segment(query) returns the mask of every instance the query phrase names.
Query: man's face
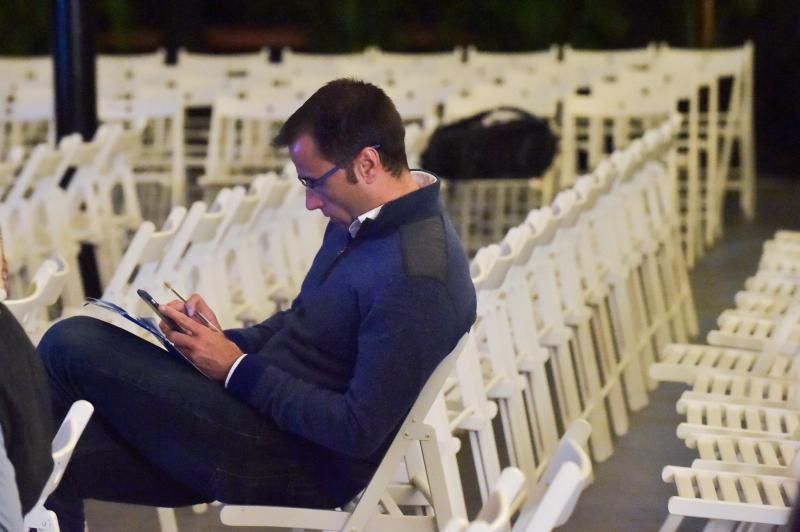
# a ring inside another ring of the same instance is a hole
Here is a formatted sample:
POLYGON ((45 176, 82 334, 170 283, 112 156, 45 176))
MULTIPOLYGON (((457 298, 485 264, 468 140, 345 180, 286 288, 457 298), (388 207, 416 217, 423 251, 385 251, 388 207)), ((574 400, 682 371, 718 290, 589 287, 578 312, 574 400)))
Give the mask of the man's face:
MULTIPOLYGON (((323 214, 335 223, 348 226, 360 212, 353 212, 357 185, 349 182, 344 168, 339 168, 326 178, 321 186, 306 189, 306 207, 310 210, 320 209, 323 214)), ((336 163, 325 160, 319 152, 316 143, 310 135, 304 133, 290 145, 290 156, 299 175, 315 180, 329 172, 335 167, 336 163)))

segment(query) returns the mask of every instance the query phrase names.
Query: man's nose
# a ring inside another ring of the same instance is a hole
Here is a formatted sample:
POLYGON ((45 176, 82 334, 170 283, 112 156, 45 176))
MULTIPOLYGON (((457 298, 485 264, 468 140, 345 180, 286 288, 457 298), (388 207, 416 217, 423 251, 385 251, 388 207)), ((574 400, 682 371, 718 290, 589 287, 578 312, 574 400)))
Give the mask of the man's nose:
POLYGON ((323 202, 319 195, 315 193, 312 189, 306 189, 305 195, 306 201, 306 209, 311 210, 319 209, 323 206, 323 202))

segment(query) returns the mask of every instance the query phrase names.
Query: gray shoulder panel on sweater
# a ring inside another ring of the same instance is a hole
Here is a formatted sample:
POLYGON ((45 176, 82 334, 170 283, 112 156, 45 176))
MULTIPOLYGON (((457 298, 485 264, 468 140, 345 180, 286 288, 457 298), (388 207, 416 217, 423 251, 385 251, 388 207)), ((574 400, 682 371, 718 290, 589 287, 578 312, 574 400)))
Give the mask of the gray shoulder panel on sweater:
POLYGON ((447 282, 447 246, 445 228, 441 216, 435 216, 427 218, 402 226, 400 230, 400 235, 405 271, 409 277, 429 277, 443 282, 447 282))

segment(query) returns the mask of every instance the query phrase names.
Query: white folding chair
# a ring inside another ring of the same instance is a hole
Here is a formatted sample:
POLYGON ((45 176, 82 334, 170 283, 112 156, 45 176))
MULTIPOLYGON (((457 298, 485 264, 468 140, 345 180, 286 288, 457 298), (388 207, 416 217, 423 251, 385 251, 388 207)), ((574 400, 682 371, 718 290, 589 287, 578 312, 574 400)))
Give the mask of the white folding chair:
POLYGON ((275 230, 269 219, 282 202, 289 188, 289 182, 273 173, 255 177, 248 191, 234 207, 234 211, 218 238, 218 250, 215 254, 221 258, 228 283, 228 290, 234 317, 243 322, 256 322, 273 313, 277 310, 276 300, 289 296, 279 292, 286 287, 278 279, 285 280, 284 274, 272 275, 286 266, 280 254, 271 254, 269 260, 260 254, 258 238, 262 231, 268 233, 275 230), (272 262, 277 259, 278 265, 272 262))
POLYGON ((34 342, 38 340, 51 323, 48 314, 48 307, 56 302, 62 294, 67 278, 69 267, 60 257, 56 256, 43 262, 34 275, 29 290, 23 296, 13 299, 7 299, 3 302, 21 324, 34 342))
POLYGON ((47 54, 43 56, 0 56, 0 72, 5 79, 13 80, 16 84, 27 83, 49 84, 52 80, 53 66, 53 58, 47 54))
POLYGON ((466 64, 474 76, 483 81, 501 78, 511 72, 518 72, 529 73, 534 72, 544 67, 552 67, 558 64, 559 56, 559 48, 556 44, 545 50, 523 52, 492 52, 480 50, 473 46, 466 47, 466 64))
POLYGON ((17 172, 22 164, 24 156, 24 150, 20 145, 12 148, 6 153, 0 152, 0 199, 4 198, 12 183, 15 177, 17 172))
MULTIPOLYGON (((643 369, 643 362, 654 358, 650 353, 652 345, 644 327, 636 327, 641 323, 643 314, 640 287, 637 283, 634 275, 635 257, 626 257, 624 250, 626 243, 619 231, 625 229, 613 218, 620 207, 620 198, 612 198, 610 193, 599 198, 596 206, 588 214, 591 248, 591 253, 595 254, 600 276, 608 286, 608 299, 610 328, 617 350, 618 359, 615 365, 621 369, 628 400, 628 406, 635 411, 646 405, 648 401, 643 369)), ((587 252, 581 255, 587 258, 587 252)))
POLYGON ((627 49, 577 49, 568 44, 564 44, 561 49, 561 60, 570 67, 587 68, 599 70, 605 75, 613 75, 625 70, 648 67, 657 59, 659 52, 655 42, 651 42, 646 47, 627 49))
POLYGON ((428 380, 399 430, 372 479, 351 511, 318 510, 294 508, 223 505, 221 517, 223 523, 230 526, 268 526, 284 528, 300 528, 316 530, 378 530, 382 531, 401 530, 430 531, 441 529, 453 516, 448 502, 446 486, 442 485, 445 477, 442 471, 437 448, 438 444, 436 430, 423 421, 440 392, 445 381, 452 371, 466 339, 466 334, 454 350, 442 361, 428 380), (397 466, 411 446, 416 443, 420 444, 428 475, 428 485, 427 494, 435 515, 400 515, 398 506, 384 503, 385 514, 378 511, 376 507, 383 497, 397 466))
MULTIPOLYGON (((529 482, 533 482, 538 475, 536 457, 534 453, 524 394, 525 381, 518 371, 512 339, 508 311, 502 300, 501 286, 502 276, 493 266, 498 254, 497 245, 481 249, 471 263, 471 272, 478 296, 478 319, 474 327, 488 367, 484 371, 488 397, 497 403, 501 419, 508 462, 522 470, 529 482)), ((554 431, 554 424, 546 429, 554 431)))
POLYGON ((734 530, 738 522, 758 524, 781 525, 787 524, 798 490, 797 479, 793 477, 762 475, 747 473, 718 471, 672 466, 666 466, 662 473, 662 480, 676 484, 677 495, 670 497, 668 505, 670 515, 661 528, 661 532, 677 531, 684 515, 712 520, 707 530, 734 530))
POLYGON ((456 435, 464 432, 468 435, 475 472, 481 499, 485 503, 490 496, 490 489, 497 481, 501 474, 497 443, 492 422, 498 412, 497 403, 489 399, 490 391, 483 377, 479 350, 474 333, 467 340, 457 363, 455 375, 445 383, 444 395, 448 416, 448 431, 456 435))
POLYGON ((98 79, 109 78, 136 78, 140 69, 152 69, 165 66, 166 50, 161 48, 153 52, 134 54, 98 54, 96 59, 97 75, 98 79))
POLYGON ((79 241, 64 220, 64 211, 53 206, 63 204, 64 191, 57 185, 71 163, 72 151, 64 149, 53 149, 45 145, 38 145, 31 153, 13 184, 0 208, 0 225, 3 229, 4 244, 9 267, 10 281, 12 294, 22 290, 34 268, 54 254, 58 254, 68 266, 68 277, 64 292, 64 306, 75 309, 83 303, 83 289, 78 266, 79 241))
POLYGON ((54 466, 37 502, 24 518, 25 530, 32 529, 43 532, 59 532, 59 527, 57 518, 54 512, 46 509, 44 504, 48 497, 58 486, 80 437, 89 421, 94 409, 90 402, 82 400, 74 402, 69 410, 53 440, 52 446, 54 466))
POLYGON ((709 134, 716 137, 718 149, 717 157, 719 180, 716 201, 721 201, 727 191, 738 192, 740 208, 747 218, 751 220, 755 212, 755 159, 753 129, 753 98, 754 46, 750 40, 740 47, 708 49, 686 49, 666 47, 661 51, 660 60, 682 65, 693 64, 692 69, 706 71, 713 79, 713 87, 710 93, 709 109, 718 111, 710 113, 704 122, 709 134), (720 89, 724 80, 730 80, 730 93, 726 107, 721 106, 724 101, 720 89), (739 166, 734 168, 732 156, 735 145, 739 156, 739 166))
POLYGON ((269 50, 265 48, 254 52, 235 54, 209 54, 192 52, 182 48, 178 51, 177 63, 180 69, 189 72, 198 73, 202 75, 216 77, 241 77, 246 76, 253 70, 266 65, 269 59, 269 50))
POLYGON ((51 146, 55 145, 54 102, 52 84, 41 84, 35 83, 22 86, 12 90, 7 94, 0 93, 0 98, 8 100, 0 113, 0 153, 5 153, 15 146, 22 146, 27 153, 38 144, 45 143, 51 146))
MULTIPOLYGON (((187 212, 184 207, 174 207, 159 231, 152 222, 146 221, 142 223, 132 239, 103 293, 103 298, 116 304, 135 314, 145 309, 141 300, 136 294, 136 288, 152 289, 153 284, 159 286, 163 280, 160 268, 162 261, 179 228, 183 222, 187 212)), ((137 326, 128 326, 127 320, 122 319, 114 323, 138 334, 143 330, 137 326)), ((107 312, 103 317, 108 318, 107 312)))
POLYGON ((242 187, 231 189, 225 188, 221 190, 209 208, 202 200, 193 203, 180 227, 166 250, 154 279, 147 280, 150 293, 158 299, 162 294, 166 297, 172 297, 162 284, 166 281, 182 294, 200 293, 215 312, 221 325, 226 328, 238 325, 228 292, 227 272, 224 266, 224 257, 218 255, 220 250, 219 241, 228 222, 235 213, 237 206, 246 193, 242 187))
POLYGON ((138 89, 117 99, 101 99, 98 103, 98 116, 104 122, 124 124, 128 128, 143 125, 139 147, 129 156, 128 161, 135 175, 141 198, 140 203, 147 208, 146 218, 159 224, 168 213, 170 207, 185 204, 187 191, 184 143, 184 107, 181 95, 176 90, 143 88, 138 89))
POLYGON ((273 170, 279 171, 288 160, 288 154, 283 150, 277 150, 271 146, 271 141, 279 126, 300 104, 289 91, 272 89, 263 94, 243 98, 231 96, 221 96, 214 101, 209 136, 205 172, 198 182, 205 187, 212 187, 215 191, 219 187, 250 183, 254 175, 273 170))
POLYGON ((733 310, 724 312, 718 317, 717 324, 718 328, 709 332, 707 338, 709 344, 724 347, 762 351, 772 347, 784 353, 792 354, 800 350, 800 304, 795 303, 787 309, 786 313, 781 316, 772 319, 742 315, 733 310))
POLYGON ((577 420, 569 428, 560 441, 557 451, 551 459, 547 469, 537 484, 536 489, 528 497, 512 530, 516 532, 531 532, 548 531, 565 523, 571 515, 584 488, 592 481, 592 463, 583 448, 591 431, 590 425, 585 420, 577 420))
POLYGON ((514 502, 520 494, 524 492, 525 479, 524 475, 519 469, 512 467, 507 467, 502 472, 499 478, 493 487, 489 497, 474 520, 469 522, 462 517, 456 517, 448 522, 442 532, 501 532, 508 529, 512 517, 514 502))

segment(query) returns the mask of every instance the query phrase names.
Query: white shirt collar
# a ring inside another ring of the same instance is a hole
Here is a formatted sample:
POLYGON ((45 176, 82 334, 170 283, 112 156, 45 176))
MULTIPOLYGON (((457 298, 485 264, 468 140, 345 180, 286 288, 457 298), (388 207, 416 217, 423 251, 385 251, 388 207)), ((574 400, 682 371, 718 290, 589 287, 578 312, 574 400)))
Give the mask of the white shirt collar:
MULTIPOLYGON (((364 221, 368 219, 373 220, 378 216, 383 206, 384 205, 380 205, 358 216, 349 226, 348 230, 352 238, 355 238, 364 221)), ((421 188, 434 183, 438 180, 434 175, 423 171, 416 171, 412 170, 411 172, 412 176, 417 182, 421 188)))
POLYGON ((348 229, 351 236, 351 238, 355 238, 364 221, 368 219, 374 220, 378 215, 384 205, 380 205, 358 216, 350 225, 348 229))

